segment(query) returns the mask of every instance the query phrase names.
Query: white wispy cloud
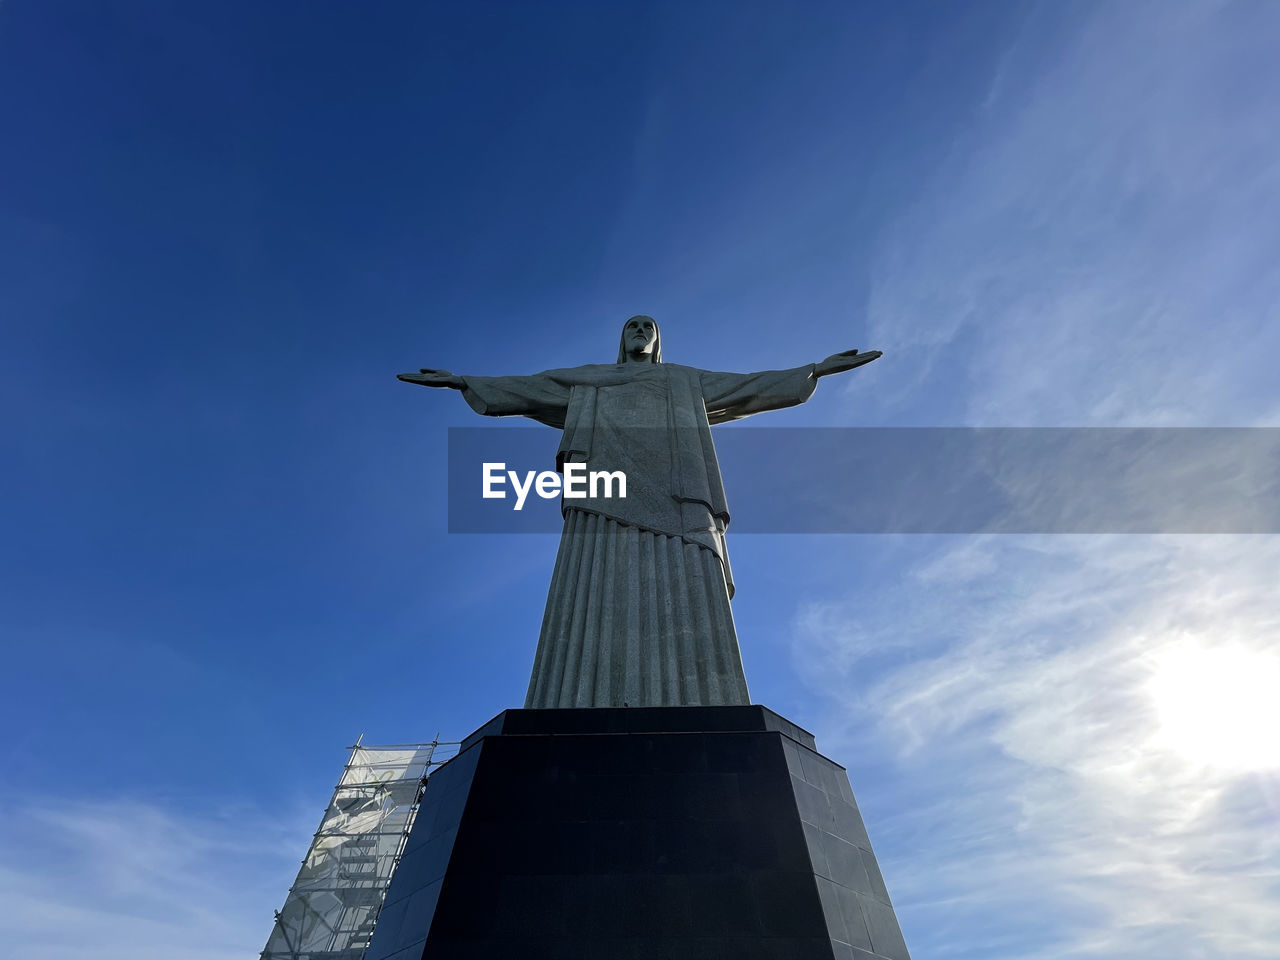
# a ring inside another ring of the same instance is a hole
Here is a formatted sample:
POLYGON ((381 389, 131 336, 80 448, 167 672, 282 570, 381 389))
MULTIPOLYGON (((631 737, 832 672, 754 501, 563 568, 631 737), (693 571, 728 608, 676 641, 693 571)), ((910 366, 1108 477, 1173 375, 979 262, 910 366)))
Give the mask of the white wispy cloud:
MULTIPOLYGON (((870 798, 872 838, 892 853, 885 872, 913 950, 921 956, 1193 960, 1280 956, 1280 771, 1259 723, 1272 715, 1241 664, 1258 676, 1280 675, 1280 602, 1273 593, 1280 546, 1275 537, 1003 537, 855 542, 848 549, 878 552, 873 599, 808 605, 796 614, 796 664, 831 707, 819 741, 829 755, 896 770, 870 798)), ((1002 61, 971 131, 941 159, 936 177, 883 237, 869 303, 870 341, 894 356, 895 383, 876 402, 885 418, 908 406, 937 425, 1260 425, 1280 422, 1275 359, 1280 346, 1280 71, 1269 40, 1280 32, 1280 8, 1263 4, 1125 4, 1074 7, 1066 31, 1043 6, 1002 61)))
POLYGON ((1280 566, 1280 543, 1265 537, 993 538, 922 550, 914 574, 869 612, 859 603, 856 616, 834 604, 803 612, 796 660, 834 705, 823 747, 834 756, 890 746, 901 774, 891 805, 897 811, 878 820, 892 848, 904 852, 887 871, 892 891, 929 941, 913 945, 926 956, 1268 957, 1280 950, 1280 918, 1273 909, 1280 889, 1280 762, 1267 731, 1240 725, 1228 702, 1203 695, 1215 681, 1216 652, 1227 651, 1249 669, 1280 677, 1280 604, 1271 593, 1272 572, 1280 566), (1157 683, 1182 683, 1172 704, 1181 722, 1202 732, 1197 743, 1170 736, 1157 683), (1189 651, 1203 653, 1201 677, 1167 676, 1167 667, 1189 651), (949 922, 985 932, 958 943, 944 935, 949 922), (899 662, 887 668, 876 662, 897 645, 899 662), (901 638, 929 637, 902 650, 901 638), (1241 755, 1242 739, 1255 748, 1241 755))
POLYGON ((1280 10, 1270 5, 1129 3, 1093 6, 1065 39, 1038 34, 1033 16, 1018 49, 1004 63, 985 108, 921 191, 919 201, 883 236, 868 306, 869 340, 893 355, 898 403, 909 393, 929 389, 949 365, 964 371, 946 414, 983 425, 1204 425, 1273 423, 1280 408, 1270 362, 1280 345, 1280 108, 1280 68, 1265 39, 1280 30, 1280 10))
POLYGON ((0 850, 0 934, 7 955, 28 960, 56 960, 84 956, 114 960, 179 957, 200 960, 237 960, 258 955, 272 927, 271 907, 281 905, 315 822, 279 822, 243 811, 201 815, 148 801, 132 799, 79 799, 29 797, 4 803, 0 850))

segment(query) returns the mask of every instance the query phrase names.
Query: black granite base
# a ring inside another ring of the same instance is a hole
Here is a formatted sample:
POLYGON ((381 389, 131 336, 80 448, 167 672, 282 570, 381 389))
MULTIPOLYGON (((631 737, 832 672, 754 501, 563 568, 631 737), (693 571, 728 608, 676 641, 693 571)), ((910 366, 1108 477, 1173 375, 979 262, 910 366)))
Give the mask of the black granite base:
POLYGON ((466 740, 459 755, 432 775, 399 868, 392 880, 366 960, 726 960, 910 960, 844 769, 816 753, 811 735, 761 706, 505 711, 466 740))

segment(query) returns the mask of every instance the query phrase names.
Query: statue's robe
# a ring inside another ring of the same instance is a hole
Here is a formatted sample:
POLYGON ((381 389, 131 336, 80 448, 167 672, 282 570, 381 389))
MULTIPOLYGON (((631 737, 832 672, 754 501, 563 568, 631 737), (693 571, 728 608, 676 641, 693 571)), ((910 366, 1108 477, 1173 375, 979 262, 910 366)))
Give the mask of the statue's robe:
POLYGON ((815 388, 814 366, 747 374, 711 372, 664 362, 584 366, 516 377, 464 377, 463 396, 477 413, 493 416, 523 415, 563 431, 556 463, 583 462, 589 471, 622 471, 626 476, 626 498, 598 496, 562 500, 564 523, 525 708, 746 704, 750 703, 729 602, 734 589, 724 540, 729 514, 709 426, 805 402, 815 388))

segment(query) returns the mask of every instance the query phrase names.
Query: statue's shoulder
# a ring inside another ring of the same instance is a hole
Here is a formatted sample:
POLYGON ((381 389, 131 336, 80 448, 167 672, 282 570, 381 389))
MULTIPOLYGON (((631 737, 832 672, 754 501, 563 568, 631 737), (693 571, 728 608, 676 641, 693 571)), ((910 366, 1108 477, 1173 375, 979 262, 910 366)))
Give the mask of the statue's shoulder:
POLYGON ((543 371, 537 375, 563 379, 580 378, 594 375, 603 370, 612 369, 612 365, 587 364, 578 366, 565 368, 556 368, 543 371))
POLYGON ((620 365, 616 364, 586 364, 570 369, 573 371, 579 372, 585 375, 596 376, 614 373, 619 369, 620 365))
POLYGON ((545 377, 566 386, 599 386, 617 380, 618 367, 613 364, 587 364, 574 367, 552 369, 541 372, 538 376, 545 377))

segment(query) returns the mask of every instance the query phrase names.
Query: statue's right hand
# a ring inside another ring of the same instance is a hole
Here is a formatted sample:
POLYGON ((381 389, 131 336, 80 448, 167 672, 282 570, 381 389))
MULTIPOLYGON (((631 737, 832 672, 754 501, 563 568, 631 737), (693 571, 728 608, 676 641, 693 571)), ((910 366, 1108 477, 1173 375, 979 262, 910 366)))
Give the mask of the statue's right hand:
POLYGON ((397 379, 406 382, 432 387, 443 388, 462 389, 465 385, 462 378, 448 371, 426 368, 422 368, 419 373, 406 373, 397 375, 397 379))

